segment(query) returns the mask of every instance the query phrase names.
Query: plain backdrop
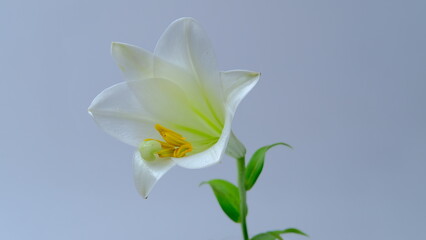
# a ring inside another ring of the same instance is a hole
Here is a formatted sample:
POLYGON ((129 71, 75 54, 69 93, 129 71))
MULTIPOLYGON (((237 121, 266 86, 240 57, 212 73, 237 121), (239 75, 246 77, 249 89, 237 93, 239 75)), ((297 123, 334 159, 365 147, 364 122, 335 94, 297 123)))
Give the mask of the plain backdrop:
MULTIPOLYGON (((235 160, 225 156, 221 164, 197 171, 175 168, 161 179, 147 200, 142 199, 133 187, 132 160, 133 149, 101 131, 87 113, 87 108, 94 97, 104 89, 124 79, 110 55, 110 45, 113 40, 133 44, 152 51, 162 32, 175 19, 186 16, 196 18, 208 33, 214 46, 220 70, 245 69, 262 72, 261 80, 239 107, 233 125, 234 131, 252 153, 261 146, 284 140, 294 146, 294 151, 278 146, 268 153, 264 171, 257 184, 248 194, 249 211, 248 222, 251 235, 268 230, 296 227, 308 233, 314 240, 403 239, 423 239, 426 234, 426 93, 426 1, 368 0, 291 0, 269 1, 199 0, 171 1, 82 1, 34 1, 0 0, 0 108, 0 239, 11 240, 37 239, 50 240, 114 240, 118 239, 135 240, 234 240, 241 239, 240 227, 225 217, 208 186, 197 187, 200 182, 215 178, 222 178, 236 182, 235 160)), ((285 239, 306 239, 296 235, 285 239)))

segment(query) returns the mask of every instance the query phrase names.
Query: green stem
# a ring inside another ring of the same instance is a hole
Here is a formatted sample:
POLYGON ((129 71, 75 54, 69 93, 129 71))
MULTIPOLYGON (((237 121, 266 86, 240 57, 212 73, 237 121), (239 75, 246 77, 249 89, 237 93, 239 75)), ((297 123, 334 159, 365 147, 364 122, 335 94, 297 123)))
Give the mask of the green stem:
POLYGON ((237 159, 238 175, 238 184, 240 195, 240 204, 241 222, 242 232, 244 239, 245 240, 249 240, 249 236, 248 234, 246 218, 247 212, 246 194, 245 183, 245 168, 246 170, 245 163, 245 159, 246 158, 242 157, 237 159))

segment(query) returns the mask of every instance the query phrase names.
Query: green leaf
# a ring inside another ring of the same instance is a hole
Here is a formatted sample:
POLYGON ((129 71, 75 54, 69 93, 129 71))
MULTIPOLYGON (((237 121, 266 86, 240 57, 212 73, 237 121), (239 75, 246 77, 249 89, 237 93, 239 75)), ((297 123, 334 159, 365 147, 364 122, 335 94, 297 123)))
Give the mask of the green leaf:
POLYGON ((209 184, 211 187, 222 209, 230 219, 237 223, 241 221, 240 206, 240 199, 239 190, 236 186, 229 182, 221 179, 216 179, 201 183, 202 184, 209 184))
POLYGON ((283 240, 283 238, 279 235, 282 234, 288 234, 290 233, 302 235, 308 237, 308 235, 301 231, 297 229, 293 228, 289 228, 284 230, 273 231, 262 233, 259 234, 250 239, 253 240, 283 240))
POLYGON ((302 235, 308 237, 310 237, 307 234, 295 228, 290 228, 286 229, 282 231, 280 231, 280 234, 286 234, 290 233, 302 235))
POLYGON ((253 155, 250 160, 247 166, 245 177, 245 187, 247 191, 251 189, 254 185, 263 169, 265 156, 267 151, 271 148, 278 145, 283 145, 292 148, 289 144, 283 143, 274 143, 276 144, 268 145, 258 149, 253 155))
POLYGON ((277 239, 282 240, 282 238, 278 238, 274 235, 270 233, 262 233, 257 235, 250 239, 253 240, 275 240, 277 239))

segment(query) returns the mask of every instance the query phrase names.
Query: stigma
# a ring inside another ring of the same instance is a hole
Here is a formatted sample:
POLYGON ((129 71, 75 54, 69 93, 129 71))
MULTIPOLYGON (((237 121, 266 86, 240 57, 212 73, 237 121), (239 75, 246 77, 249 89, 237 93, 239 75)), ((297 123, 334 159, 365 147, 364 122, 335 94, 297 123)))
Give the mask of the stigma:
POLYGON ((160 134, 164 141, 159 140, 155 139, 145 139, 141 144, 139 148, 140 153, 142 157, 146 160, 151 161, 156 159, 157 157, 162 158, 166 158, 170 157, 177 158, 185 157, 187 153, 192 152, 192 146, 190 142, 186 141, 186 138, 180 134, 162 126, 162 125, 156 123, 155 128, 160 134))

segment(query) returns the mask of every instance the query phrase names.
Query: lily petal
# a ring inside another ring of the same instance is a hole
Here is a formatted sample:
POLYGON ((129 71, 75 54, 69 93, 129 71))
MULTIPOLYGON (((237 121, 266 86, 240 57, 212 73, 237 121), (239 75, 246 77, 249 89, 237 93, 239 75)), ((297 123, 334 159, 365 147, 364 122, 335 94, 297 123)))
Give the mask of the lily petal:
POLYGON ((215 145, 204 151, 184 158, 173 158, 177 165, 185 168, 194 169, 207 167, 215 164, 219 162, 226 148, 231 134, 231 123, 237 107, 241 101, 250 91, 254 87, 258 81, 260 76, 260 73, 241 70, 232 70, 234 71, 221 72, 221 80, 223 84, 226 96, 226 105, 228 109, 224 127, 222 131, 221 136, 215 145))
POLYGON ((139 152, 135 152, 134 157, 134 179, 135 185, 139 193, 145 198, 147 198, 150 192, 158 180, 168 171, 176 164, 170 159, 168 158, 158 159, 154 161, 147 161, 142 159, 139 152))
POLYGON ((153 77, 153 66, 154 56, 150 53, 141 48, 131 45, 117 42, 113 42, 111 46, 111 53, 117 64, 124 74, 127 80, 136 80, 153 77))
POLYGON ((251 90, 257 83, 260 77, 260 73, 256 72, 252 72, 243 70, 230 70, 232 71, 221 72, 221 80, 224 88, 226 99, 226 104, 229 110, 233 113, 237 110, 236 109, 241 101, 251 90))
POLYGON ((158 78, 154 79, 145 79, 138 81, 128 81, 128 83, 132 92, 138 99, 143 108, 145 109, 149 116, 151 116, 159 123, 167 127, 177 130, 181 130, 185 131, 189 129, 204 129, 204 133, 210 136, 219 136, 221 128, 216 130, 210 126, 205 117, 193 110, 195 104, 188 99, 188 94, 175 83, 166 79, 158 78))
POLYGON ((164 78, 172 80, 176 80, 177 83, 184 81, 192 77, 185 70, 178 66, 168 62, 139 47, 128 44, 116 42, 111 43, 111 53, 117 64, 124 74, 127 81, 135 81, 150 78, 164 78), (154 71, 153 65, 157 66, 157 71, 154 71))
MULTIPOLYGON (((197 96, 198 101, 206 104, 200 107, 204 111, 209 111, 210 117, 220 123, 224 122, 223 97, 223 89, 220 80, 219 72, 216 67, 216 60, 212 46, 207 35, 200 25, 193 18, 182 18, 173 22, 166 30, 160 38, 154 51, 155 55, 175 65, 180 67, 190 74, 192 77, 180 82, 187 91, 193 93, 192 95, 197 96)), ((153 69, 162 69, 162 67, 155 64, 153 69)))
POLYGON ((126 81, 107 88, 103 91, 94 99, 89 107, 89 113, 91 114, 95 121, 104 131, 125 143, 133 146, 138 147, 141 141, 147 138, 157 137, 158 133, 152 127, 155 123, 150 116, 150 115, 143 107, 140 102, 130 89, 126 81))
POLYGON ((218 72, 216 66, 216 60, 212 46, 206 33, 200 25, 192 18, 182 18, 175 21, 168 27, 159 40, 154 51, 155 55, 187 70, 197 76, 200 84, 207 89, 221 92, 220 82, 217 81, 218 77, 218 72))
POLYGON ((231 124, 233 116, 233 113, 229 112, 225 121, 225 124, 220 137, 218 141, 213 146, 202 152, 182 158, 172 158, 176 163, 178 165, 185 168, 191 169, 195 169, 207 167, 215 164, 219 162, 225 151, 226 147, 228 143, 231 132, 231 124))

